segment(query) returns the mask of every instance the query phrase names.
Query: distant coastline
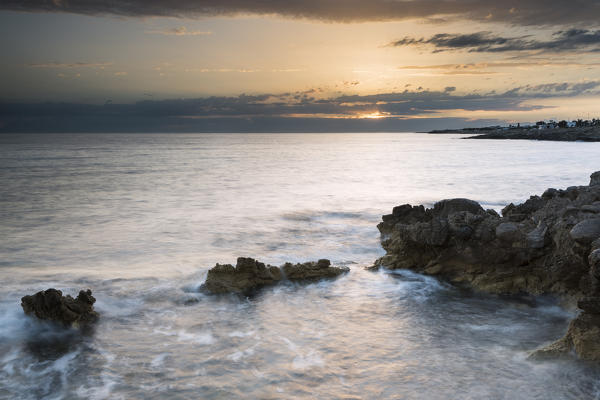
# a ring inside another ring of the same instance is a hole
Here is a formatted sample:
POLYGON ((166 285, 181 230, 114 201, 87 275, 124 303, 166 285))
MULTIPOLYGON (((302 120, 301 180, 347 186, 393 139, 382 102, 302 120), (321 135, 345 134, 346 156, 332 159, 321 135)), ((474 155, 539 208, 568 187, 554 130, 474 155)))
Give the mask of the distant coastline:
POLYGON ((430 134, 469 134, 473 135, 463 139, 503 139, 507 140, 514 139, 536 140, 543 141, 566 141, 573 142, 577 141, 586 142, 600 142, 600 124, 591 124, 587 126, 563 127, 545 125, 540 129, 540 125, 528 126, 490 127, 438 130, 434 130, 427 132, 430 134))

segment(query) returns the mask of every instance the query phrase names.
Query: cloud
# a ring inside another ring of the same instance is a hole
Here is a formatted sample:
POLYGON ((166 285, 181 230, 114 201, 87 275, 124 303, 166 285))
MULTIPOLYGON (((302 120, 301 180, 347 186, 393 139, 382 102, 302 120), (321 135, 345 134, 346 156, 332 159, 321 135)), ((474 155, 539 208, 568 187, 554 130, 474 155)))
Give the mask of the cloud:
MULTIPOLYGON (((310 131, 411 130, 428 128, 435 125, 423 125, 424 118, 430 121, 445 119, 447 115, 483 112, 524 112, 544 109, 548 106, 537 105, 535 100, 580 95, 599 95, 600 81, 580 82, 554 82, 538 85, 527 85, 513 88, 503 93, 459 93, 454 86, 438 91, 424 89, 367 95, 346 95, 320 99, 318 89, 292 93, 211 97, 191 99, 146 100, 131 104, 116 104, 111 102, 101 105, 59 103, 30 103, 26 104, 0 103, 0 132, 49 131, 120 131, 124 132, 135 131, 215 132, 232 131, 310 131), (367 123, 363 121, 377 116, 382 121, 378 123, 367 123)), ((465 119, 460 119, 461 124, 465 125, 465 119)))
POLYGON ((187 68, 183 71, 187 72, 206 73, 252 73, 261 72, 261 69, 235 68, 187 68))
POLYGON ((497 73, 489 70, 499 69, 530 68, 550 67, 593 68, 600 66, 600 63, 585 63, 566 61, 557 61, 550 59, 532 59, 525 62, 516 62, 504 61, 492 62, 472 63, 460 64, 462 63, 446 64, 422 65, 405 65, 397 68, 403 70, 426 71, 437 71, 444 75, 469 75, 492 74, 497 73))
POLYGON ((3 0, 0 4, 0 9, 35 12, 61 12, 90 15, 114 15, 134 17, 145 17, 162 16, 186 18, 195 18, 207 16, 269 15, 334 22, 390 21, 395 20, 422 19, 437 22, 450 19, 464 18, 490 22, 504 22, 521 25, 549 25, 588 24, 593 26, 597 25, 597 17, 600 13, 600 2, 596 0, 507 0, 503 1, 481 0, 405 0, 401 1, 381 0, 306 0, 302 1, 252 0, 176 0, 172 1, 154 0, 132 0, 124 1, 102 0, 82 0, 60 1, 36 0, 3 0))
POLYGON ((105 68, 114 64, 111 62, 94 63, 86 62, 63 63, 55 62, 51 62, 49 63, 37 63, 27 64, 28 67, 37 68, 97 68, 105 68))
POLYGON ((600 51, 600 30, 572 29, 555 32, 549 40, 530 39, 530 36, 512 37, 496 36, 489 32, 479 32, 467 34, 458 34, 442 33, 434 35, 429 38, 423 38, 405 37, 389 44, 394 47, 413 46, 429 46, 434 48, 433 53, 457 50, 465 50, 469 52, 491 52, 489 53, 528 51, 561 52, 583 49, 595 51, 600 51))
POLYGON ((184 26, 174 28, 162 30, 152 30, 144 32, 150 34, 158 34, 170 36, 199 36, 212 35, 212 32, 208 31, 190 31, 184 26))

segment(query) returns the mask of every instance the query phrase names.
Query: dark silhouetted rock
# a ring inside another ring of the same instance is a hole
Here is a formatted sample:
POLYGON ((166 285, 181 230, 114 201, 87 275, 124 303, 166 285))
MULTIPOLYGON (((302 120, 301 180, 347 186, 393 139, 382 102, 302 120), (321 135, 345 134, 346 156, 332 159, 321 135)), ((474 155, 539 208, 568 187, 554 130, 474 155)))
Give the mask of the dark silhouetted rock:
POLYGON ((52 288, 45 291, 41 291, 33 295, 24 296, 21 300, 21 305, 25 313, 36 317, 40 319, 56 322, 66 326, 72 326, 79 327, 87 325, 94 322, 98 319, 98 313, 94 311, 93 306, 96 300, 92 295, 90 290, 85 291, 81 290, 75 299, 69 295, 63 296, 61 291, 52 288))

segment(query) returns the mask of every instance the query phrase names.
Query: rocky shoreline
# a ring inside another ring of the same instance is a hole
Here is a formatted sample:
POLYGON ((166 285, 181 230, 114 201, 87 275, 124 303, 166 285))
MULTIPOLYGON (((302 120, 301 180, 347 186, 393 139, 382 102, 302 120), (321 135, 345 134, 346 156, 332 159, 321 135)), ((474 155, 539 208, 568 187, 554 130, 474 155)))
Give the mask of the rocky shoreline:
MULTIPOLYGON (((580 313, 572 320, 565 336, 554 343, 531 353, 531 357, 538 359, 563 356, 572 353, 582 360, 600 361, 600 171, 592 173, 589 185, 547 190, 540 196, 532 196, 521 205, 508 204, 502 211, 502 216, 493 210, 485 210, 475 201, 461 198, 438 201, 431 209, 407 204, 395 207, 391 214, 383 216, 378 228, 386 255, 378 259, 372 268, 407 269, 445 279, 455 284, 494 294, 525 295, 553 294, 576 303, 580 313)), ((349 271, 346 266, 332 266, 328 259, 295 264, 286 263, 279 267, 268 265, 251 258, 239 257, 236 265, 218 264, 209 271, 200 291, 213 295, 229 293, 248 295, 263 287, 287 281, 313 281, 337 277, 349 271)), ((98 314, 93 308, 95 300, 90 290, 80 291, 78 297, 64 296, 60 290, 50 289, 22 298, 21 306, 26 314, 68 327, 84 327, 98 321, 98 314)))
POLYGON ((485 210, 476 202, 466 199, 451 199, 438 202, 430 210, 420 206, 403 205, 394 208, 392 214, 386 215, 378 226, 386 255, 376 261, 375 267, 410 269, 424 274, 442 277, 453 283, 496 294, 553 294, 576 301, 581 312, 571 324, 565 337, 554 344, 536 353, 536 356, 556 356, 574 350, 580 359, 599 361, 600 355, 600 171, 594 173, 588 186, 570 187, 564 190, 548 189, 540 196, 533 196, 521 205, 511 204, 504 208, 501 216, 493 210, 485 210))
POLYGON ((597 127, 584 127, 582 128, 567 128, 545 129, 544 130, 519 128, 507 129, 469 129, 447 130, 430 131, 429 134, 467 134, 474 135, 463 139, 502 139, 506 140, 513 139, 547 141, 564 141, 573 142, 577 141, 584 142, 600 142, 600 129, 597 127))

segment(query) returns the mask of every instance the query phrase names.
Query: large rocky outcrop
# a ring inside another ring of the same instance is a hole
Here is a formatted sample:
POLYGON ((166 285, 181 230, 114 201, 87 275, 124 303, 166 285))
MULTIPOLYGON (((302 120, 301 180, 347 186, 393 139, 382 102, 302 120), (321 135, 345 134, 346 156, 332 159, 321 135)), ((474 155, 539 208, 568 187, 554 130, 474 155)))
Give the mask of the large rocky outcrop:
POLYGON ((590 186, 569 187, 565 190, 548 189, 540 196, 533 196, 521 205, 510 204, 502 210, 502 217, 492 210, 485 210, 476 202, 465 199, 454 199, 439 201, 430 210, 420 206, 405 205, 394 208, 392 214, 383 216, 383 221, 378 225, 386 255, 376 261, 375 265, 393 269, 404 268, 431 275, 441 276, 457 284, 470 286, 483 291, 501 294, 529 293, 534 294, 554 293, 576 299, 582 312, 572 323, 566 337, 552 349, 551 353, 573 349, 581 358, 600 360, 600 250, 600 171, 592 174, 590 186))
POLYGON ((235 267, 229 264, 218 264, 208 271, 206 280, 201 289, 211 294, 230 293, 247 293, 253 290, 264 286, 271 285, 286 279, 291 281, 312 280, 335 277, 350 270, 346 267, 333 267, 329 260, 323 259, 316 262, 309 262, 298 264, 287 263, 280 267, 267 265, 251 258, 239 257, 235 267))
POLYGON ((96 300, 89 289, 86 291, 81 290, 75 299, 69 295, 63 296, 61 291, 51 288, 47 290, 38 292, 33 295, 24 296, 21 300, 21 305, 25 313, 36 317, 40 319, 56 322, 65 326, 83 327, 94 322, 98 319, 98 313, 92 308, 96 300))

